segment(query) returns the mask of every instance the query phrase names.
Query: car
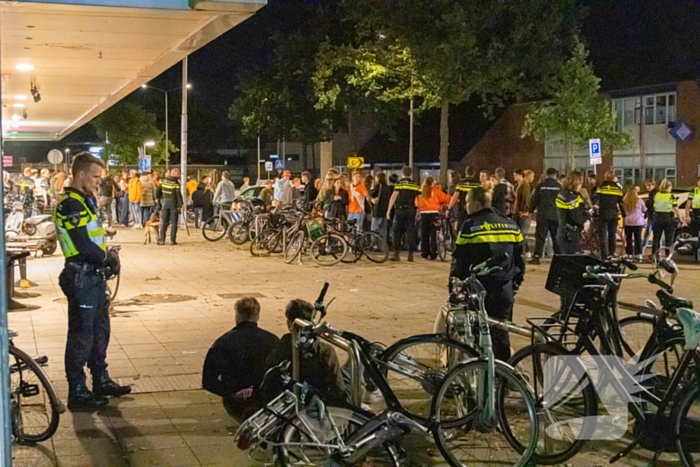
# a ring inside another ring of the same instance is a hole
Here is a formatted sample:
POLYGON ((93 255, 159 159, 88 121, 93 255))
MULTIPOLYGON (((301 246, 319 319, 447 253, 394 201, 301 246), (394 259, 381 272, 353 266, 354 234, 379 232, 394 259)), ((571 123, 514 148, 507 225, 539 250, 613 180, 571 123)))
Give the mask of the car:
POLYGON ((247 201, 251 201, 254 206, 262 206, 261 193, 265 186, 263 185, 258 185, 247 188, 242 192, 235 197, 234 202, 234 210, 237 210, 241 205, 247 201))

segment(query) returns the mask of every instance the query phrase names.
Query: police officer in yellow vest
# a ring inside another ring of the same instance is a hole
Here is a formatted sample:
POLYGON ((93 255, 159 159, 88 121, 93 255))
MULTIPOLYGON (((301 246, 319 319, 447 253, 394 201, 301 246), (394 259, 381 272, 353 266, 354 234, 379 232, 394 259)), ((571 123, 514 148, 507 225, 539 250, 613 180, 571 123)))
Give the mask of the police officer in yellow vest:
POLYGON ((31 177, 31 173, 32 169, 28 166, 24 171, 24 176, 18 180, 15 186, 19 195, 29 195, 30 197, 29 201, 31 202, 33 200, 35 189, 35 182, 31 177))
POLYGON ((674 240, 675 236, 676 226, 675 217, 680 218, 680 214, 676 197, 671 192, 672 188, 672 184, 668 179, 664 179, 659 186, 659 191, 655 194, 653 207, 655 212, 652 225, 653 233, 652 254, 656 254, 660 246, 662 234, 665 238, 665 245, 670 248, 674 240))
MULTIPOLYGON (((453 255, 450 276, 463 280, 468 277, 471 267, 479 264, 489 259, 507 253, 507 258, 500 264, 501 270, 480 279, 487 292, 484 304, 489 317, 511 321, 515 294, 523 280, 525 272, 523 236, 517 224, 492 208, 492 197, 491 192, 480 186, 469 190, 466 200, 467 217, 461 228, 453 255)), ((495 358, 506 362, 510 357, 509 332, 492 328, 491 332, 495 358)))
MULTIPOLYGON (((696 237, 700 234, 700 177, 698 177, 694 190, 689 194, 689 198, 686 204, 686 219, 689 223, 691 236, 696 237)), ((696 242, 694 247, 696 261, 700 263, 700 242, 696 242)))
POLYGON ((59 277, 59 284, 68 301, 68 331, 65 358, 65 370, 69 385, 68 408, 72 411, 96 410, 108 404, 107 396, 119 397, 132 391, 129 386, 120 386, 111 379, 107 371, 106 355, 110 336, 110 323, 106 290, 106 277, 119 272, 119 259, 116 253, 107 253, 105 238, 106 232, 99 221, 97 204, 93 194, 101 180, 104 162, 87 153, 80 153, 73 161, 72 169, 73 181, 59 200, 54 215, 58 238, 65 258, 65 266, 59 277), (92 372, 92 392, 86 387, 85 364, 92 372))

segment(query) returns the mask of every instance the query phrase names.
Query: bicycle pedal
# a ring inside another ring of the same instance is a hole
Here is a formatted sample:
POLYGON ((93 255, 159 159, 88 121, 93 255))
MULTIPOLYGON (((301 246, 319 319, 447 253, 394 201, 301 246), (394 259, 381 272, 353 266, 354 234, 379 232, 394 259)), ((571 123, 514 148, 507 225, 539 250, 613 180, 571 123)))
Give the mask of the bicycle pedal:
POLYGON ((627 456, 633 449, 637 447, 638 443, 639 442, 635 441, 626 448, 614 456, 609 460, 609 463, 612 464, 616 462, 622 458, 627 456))
POLYGON ((40 393, 39 385, 37 384, 31 384, 26 383, 22 384, 20 389, 23 397, 29 397, 37 395, 40 393))

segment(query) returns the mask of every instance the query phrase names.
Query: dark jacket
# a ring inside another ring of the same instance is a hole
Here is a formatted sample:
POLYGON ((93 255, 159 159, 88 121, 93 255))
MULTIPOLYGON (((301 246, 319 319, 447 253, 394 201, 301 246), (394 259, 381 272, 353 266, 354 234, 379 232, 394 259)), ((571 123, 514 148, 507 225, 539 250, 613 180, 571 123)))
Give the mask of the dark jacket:
POLYGON ((349 202, 348 194, 345 189, 341 188, 338 194, 341 198, 340 200, 335 200, 335 189, 327 190, 324 196, 324 212, 326 218, 343 218, 347 217, 347 209, 349 202))
MULTIPOLYGON (((317 340, 308 348, 300 353, 300 376, 301 382, 306 382, 315 389, 330 402, 336 402, 341 403, 346 401, 345 385, 338 358, 333 347, 329 344, 317 340)), ((292 353, 291 334, 284 334, 268 357, 266 368, 271 368, 283 362, 292 360, 292 353)))
POLYGON ((120 191, 119 186, 116 184, 111 176, 107 176, 102 179, 99 186, 99 197, 111 197, 115 196, 118 191, 120 191))
POLYGON ((205 183, 201 182, 197 185, 197 189, 193 192, 191 197, 194 208, 199 208, 203 207, 204 201, 204 196, 206 185, 205 183))
POLYGON ((558 220, 556 201, 558 195, 561 190, 561 184, 554 178, 548 177, 537 186, 531 199, 531 212, 537 211, 537 220, 558 220))
POLYGON ((514 216, 516 219, 523 216, 528 216, 530 213, 530 209, 532 201, 532 188, 529 182, 524 180, 515 188, 514 216))
POLYGON ((204 363, 202 379, 202 387, 206 390, 219 396, 226 398, 243 389, 250 387, 257 388, 261 383, 266 370, 266 363, 267 359, 279 341, 278 337, 271 333, 258 327, 257 323, 249 322, 242 322, 216 340, 208 352, 204 363))
POLYGON ((205 189, 203 196, 202 215, 202 219, 206 220, 214 216, 214 202, 213 204, 214 196, 214 192, 209 189, 205 189))
POLYGON ((317 197, 318 197, 318 191, 315 185, 315 180, 312 175, 309 178, 304 191, 303 200, 303 209, 310 211, 313 207, 317 197))
POLYGON ((599 216, 602 221, 610 221, 618 219, 618 209, 622 216, 625 217, 625 207, 623 201, 623 193, 620 187, 613 181, 604 181, 596 191, 593 198, 594 202, 599 208, 599 216))
POLYGON ((648 196, 645 202, 647 210, 646 215, 647 219, 653 219, 655 211, 654 206, 654 202, 655 196, 658 192, 659 191, 655 188, 648 193, 648 196))
POLYGON ((377 203, 374 204, 373 213, 373 218, 386 218, 388 208, 393 191, 392 188, 385 184, 376 183, 370 193, 371 199, 378 198, 377 203))
POLYGON ((486 208, 468 216, 462 226, 453 255, 450 276, 464 280, 468 277, 470 268, 496 256, 507 253, 509 257, 500 264, 502 270, 479 279, 488 290, 489 285, 501 286, 509 281, 513 281, 518 284, 522 282, 525 272, 525 266, 523 257, 524 245, 523 237, 519 228, 515 222, 503 216, 492 208, 486 208))
POLYGON ((162 180, 157 189, 156 194, 156 198, 160 201, 162 209, 179 209, 183 204, 182 195, 180 187, 179 178, 170 176, 162 180))
POLYGON ((586 207, 581 195, 577 192, 562 188, 556 198, 557 212, 560 228, 567 225, 573 227, 583 230, 584 225, 588 218, 586 207))
POLYGON ((492 195, 492 207, 499 213, 504 216, 508 216, 511 212, 512 207, 515 200, 515 197, 512 185, 502 180, 499 184, 494 187, 492 195))

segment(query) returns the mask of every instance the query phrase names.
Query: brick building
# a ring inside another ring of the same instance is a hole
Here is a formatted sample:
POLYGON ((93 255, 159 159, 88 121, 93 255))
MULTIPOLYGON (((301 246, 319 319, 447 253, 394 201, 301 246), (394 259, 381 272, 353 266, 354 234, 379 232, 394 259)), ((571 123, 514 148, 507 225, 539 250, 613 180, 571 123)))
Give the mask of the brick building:
MULTIPOLYGON (((633 143, 631 150, 616 151, 603 157, 603 165, 597 168, 599 172, 610 168, 615 171, 623 185, 640 184, 646 178, 669 179, 680 187, 692 187, 700 173, 700 86, 697 81, 683 81, 675 83, 614 91, 608 93, 611 104, 616 111, 618 128, 631 132, 633 143)), ((520 138, 525 115, 532 104, 512 105, 491 127, 481 139, 462 160, 462 165, 491 169, 501 166, 510 172, 517 168, 530 168, 539 174, 548 167, 554 167, 563 171, 565 164, 564 147, 549 143, 542 144, 529 137, 520 138)), ((594 171, 589 163, 588 146, 577 148, 575 161, 576 169, 588 172, 594 171)))

